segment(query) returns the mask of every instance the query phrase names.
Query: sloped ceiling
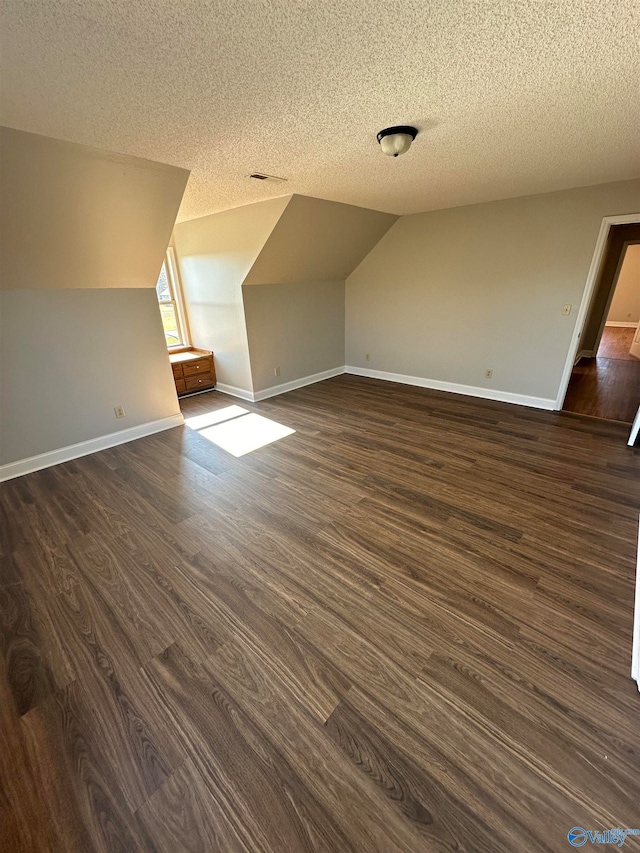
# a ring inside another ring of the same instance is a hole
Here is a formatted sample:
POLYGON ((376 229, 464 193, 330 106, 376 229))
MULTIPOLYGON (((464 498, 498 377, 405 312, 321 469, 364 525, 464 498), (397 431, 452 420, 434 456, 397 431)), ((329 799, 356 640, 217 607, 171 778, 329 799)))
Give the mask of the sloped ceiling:
POLYGON ((241 286, 289 203, 291 197, 285 196, 280 198, 243 206, 178 224, 174 230, 174 239, 186 277, 185 285, 190 299, 207 298, 211 282, 236 287, 239 295, 241 286))
POLYGON ((0 127, 0 238, 1 286, 6 289, 137 288, 155 286, 188 177, 186 170, 37 135, 0 127))
POLYGON ((325 282, 345 280, 399 217, 394 215, 310 197, 293 195, 254 263, 244 281, 245 285, 325 282))
POLYGON ((409 0, 400 3, 363 0, 236 2, 228 0, 2 0, 0 122, 16 128, 188 168, 192 173, 179 217, 182 221, 285 194, 297 193, 402 214, 626 179, 640 173, 640 62, 637 0, 409 0), (410 152, 396 160, 381 155, 375 133, 392 124, 414 124, 421 130, 410 152), (286 186, 248 180, 254 170, 288 178, 286 186))

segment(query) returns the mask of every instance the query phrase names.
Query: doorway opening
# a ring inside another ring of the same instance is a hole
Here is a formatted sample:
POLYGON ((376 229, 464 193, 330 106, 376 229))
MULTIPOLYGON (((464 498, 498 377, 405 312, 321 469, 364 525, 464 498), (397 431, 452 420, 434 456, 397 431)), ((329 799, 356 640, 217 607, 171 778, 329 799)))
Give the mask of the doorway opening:
POLYGON ((632 424, 640 404, 640 222, 610 226, 598 273, 580 338, 575 361, 562 408, 566 411, 632 424))

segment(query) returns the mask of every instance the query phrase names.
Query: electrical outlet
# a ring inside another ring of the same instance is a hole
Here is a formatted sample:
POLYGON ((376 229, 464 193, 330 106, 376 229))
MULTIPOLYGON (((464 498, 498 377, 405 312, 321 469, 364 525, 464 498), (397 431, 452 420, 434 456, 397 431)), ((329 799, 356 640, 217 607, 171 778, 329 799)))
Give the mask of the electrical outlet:
POLYGON ((365 356, 365 360, 368 361, 370 360, 370 353, 366 353, 365 356))
POLYGON ((485 378, 492 378, 493 372, 493 370, 491 369, 487 369, 485 372, 485 378))
POLYGON ((280 375, 280 367, 274 367, 274 375, 277 377, 281 376, 280 375))
POLYGON ((566 316, 570 314, 572 306, 571 304, 565 304, 562 310, 562 314, 566 316))
POLYGON ((114 408, 115 416, 118 420, 125 417, 125 411, 123 406, 118 406, 114 408))

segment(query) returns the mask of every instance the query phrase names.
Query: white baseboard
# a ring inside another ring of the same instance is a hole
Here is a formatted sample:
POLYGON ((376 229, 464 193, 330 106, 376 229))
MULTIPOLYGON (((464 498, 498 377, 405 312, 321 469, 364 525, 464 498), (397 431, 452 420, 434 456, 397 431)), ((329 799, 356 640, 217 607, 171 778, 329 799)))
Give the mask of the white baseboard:
POLYGON ((576 355, 574 366, 579 362, 581 358, 592 358, 596 356, 592 350, 580 350, 576 355))
POLYGON ((346 371, 343 365, 342 366, 277 385, 255 392, 250 391, 222 383, 217 383, 214 389, 250 402, 257 402, 336 376, 342 374, 346 371))
POLYGON ((75 444, 0 466, 0 482, 15 478, 35 471, 65 462, 174 427, 184 424, 184 419, 181 413, 177 414, 116 432, 93 439, 75 444))
POLYGON ((214 390, 251 402, 254 402, 254 397, 253 392, 234 386, 217 382, 214 390))
POLYGON ((346 366, 344 371, 348 374, 372 378, 436 390, 460 394, 464 395, 547 410, 555 409, 556 400, 529 396, 514 393, 429 379, 420 377, 392 373, 351 366, 346 366))
POLYGON ((634 329, 638 327, 638 322, 622 321, 607 321, 605 324, 606 327, 628 328, 632 328, 634 329))
POLYGON ((278 385, 254 393, 252 401, 256 402, 285 393, 318 382, 343 374, 345 371, 345 366, 335 368, 278 385))

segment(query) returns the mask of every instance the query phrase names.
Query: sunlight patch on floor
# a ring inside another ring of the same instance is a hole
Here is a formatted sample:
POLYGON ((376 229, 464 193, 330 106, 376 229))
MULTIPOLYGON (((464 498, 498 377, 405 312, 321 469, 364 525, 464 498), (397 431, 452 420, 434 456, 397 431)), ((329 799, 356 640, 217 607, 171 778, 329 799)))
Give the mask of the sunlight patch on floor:
POLYGON ((295 430, 264 417, 253 413, 242 407, 236 405, 232 405, 185 419, 185 424, 213 443, 234 456, 239 457, 294 433, 295 430))
POLYGON ((229 421, 199 430, 199 434, 234 456, 239 457, 295 433, 295 430, 259 415, 251 413, 229 421))
POLYGON ((185 419, 185 423, 190 429, 199 430, 242 415, 248 414, 248 410, 236 405, 232 405, 210 412, 185 419))

